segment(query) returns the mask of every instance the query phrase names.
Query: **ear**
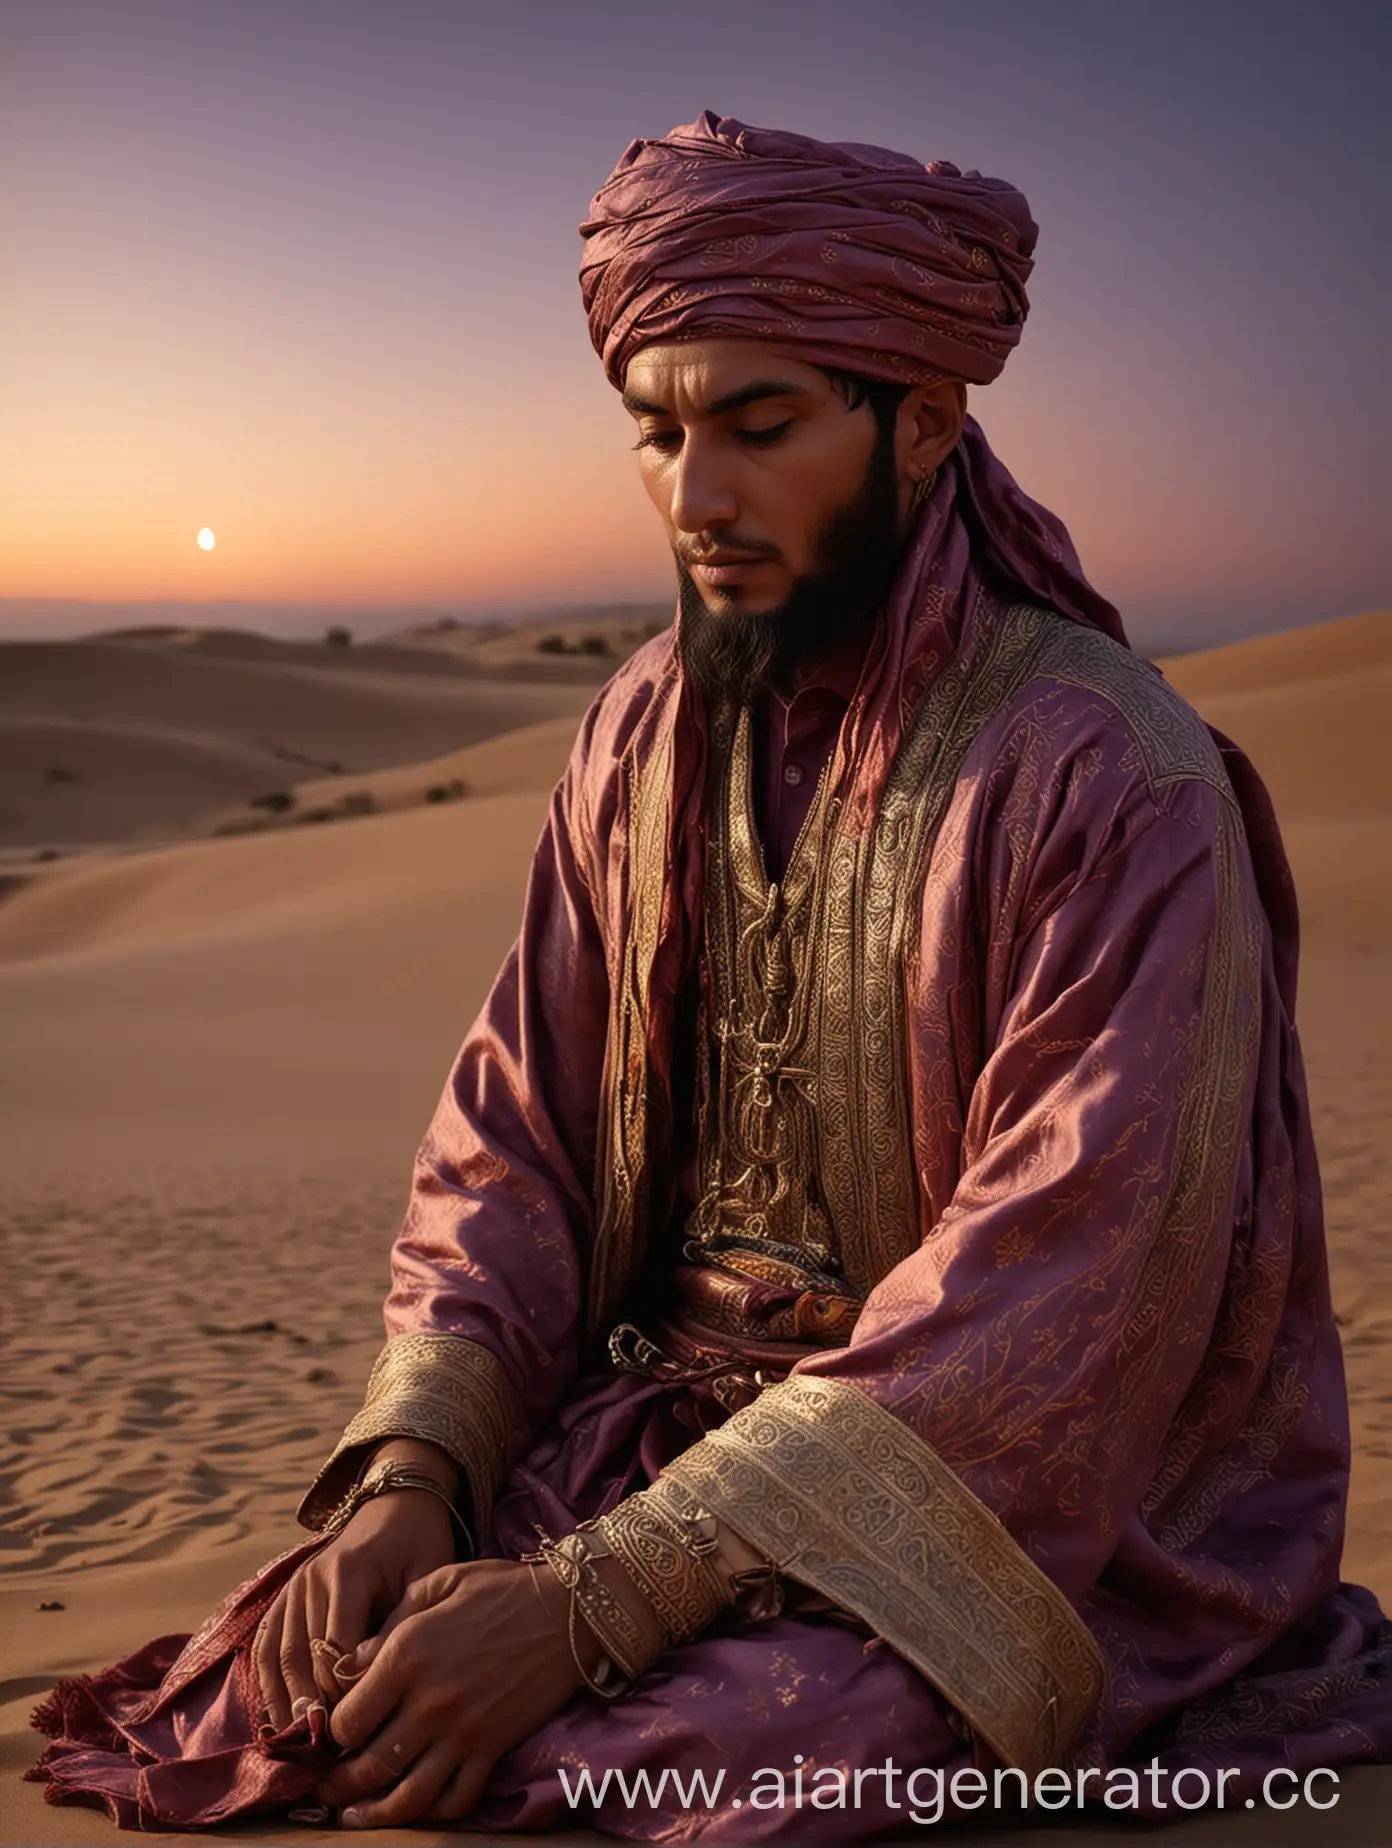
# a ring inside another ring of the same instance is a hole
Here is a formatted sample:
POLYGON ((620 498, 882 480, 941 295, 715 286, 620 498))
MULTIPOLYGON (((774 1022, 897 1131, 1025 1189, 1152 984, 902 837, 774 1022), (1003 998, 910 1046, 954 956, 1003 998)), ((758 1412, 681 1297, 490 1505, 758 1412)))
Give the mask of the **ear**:
POLYGON ((966 387, 961 379, 947 378, 930 385, 912 387, 900 405, 896 428, 896 462, 900 480, 912 491, 920 481, 927 479, 946 459, 959 441, 966 413, 966 387))

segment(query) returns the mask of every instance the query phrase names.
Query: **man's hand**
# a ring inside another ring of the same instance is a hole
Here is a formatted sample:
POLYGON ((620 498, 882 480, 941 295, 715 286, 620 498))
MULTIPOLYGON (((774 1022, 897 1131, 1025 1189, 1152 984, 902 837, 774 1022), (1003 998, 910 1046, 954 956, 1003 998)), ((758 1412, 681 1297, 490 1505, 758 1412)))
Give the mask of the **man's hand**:
POLYGON ((350 1754, 318 1791, 322 1802, 345 1807, 341 1819, 347 1827, 400 1827, 419 1821, 455 1822, 474 1807, 497 1760, 559 1711, 581 1683, 569 1642, 568 1594, 549 1570, 511 1561, 489 1560, 447 1567, 412 1585, 379 1634, 362 1645, 356 1661, 366 1669, 332 1711, 331 1736, 350 1754))
MULTIPOLYGON (((332 1709, 347 1684, 333 1676, 333 1663, 352 1650, 398 1605, 408 1586, 454 1560, 454 1529, 445 1503, 425 1490, 393 1490, 367 1501, 334 1539, 304 1563, 270 1608, 258 1631, 255 1658, 260 1687, 273 1724, 278 1731, 289 1725, 297 1710, 319 1701, 332 1709)), ((413 1454, 396 1460, 419 1462, 432 1453, 448 1468, 448 1459, 426 1446, 413 1446, 413 1454)), ((385 1454, 394 1455, 402 1446, 393 1444, 385 1454)))

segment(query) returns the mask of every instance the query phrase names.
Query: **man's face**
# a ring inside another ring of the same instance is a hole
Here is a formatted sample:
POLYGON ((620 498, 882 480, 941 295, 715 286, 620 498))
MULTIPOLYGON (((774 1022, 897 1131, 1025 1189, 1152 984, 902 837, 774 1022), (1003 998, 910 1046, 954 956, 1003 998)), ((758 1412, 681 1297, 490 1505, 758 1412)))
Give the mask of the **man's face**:
POLYGON ((892 433, 882 437, 868 404, 851 409, 826 374, 761 341, 713 340, 640 349, 629 365, 623 401, 638 425, 640 466, 645 486, 664 521, 682 582, 684 663, 709 692, 730 691, 749 697, 771 684, 783 690, 800 668, 827 651, 866 604, 882 591, 897 548, 901 501, 892 433))

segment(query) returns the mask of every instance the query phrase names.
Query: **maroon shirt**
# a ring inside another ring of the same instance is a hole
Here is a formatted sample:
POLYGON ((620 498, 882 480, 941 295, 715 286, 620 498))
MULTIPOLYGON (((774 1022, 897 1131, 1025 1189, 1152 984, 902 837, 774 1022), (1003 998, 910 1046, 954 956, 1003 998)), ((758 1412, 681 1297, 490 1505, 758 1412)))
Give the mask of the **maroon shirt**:
POLYGON ((770 880, 781 881, 816 792, 819 776, 833 751, 859 679, 870 637, 867 625, 852 632, 825 663, 811 671, 789 700, 771 692, 755 707, 753 734, 755 815, 770 880))

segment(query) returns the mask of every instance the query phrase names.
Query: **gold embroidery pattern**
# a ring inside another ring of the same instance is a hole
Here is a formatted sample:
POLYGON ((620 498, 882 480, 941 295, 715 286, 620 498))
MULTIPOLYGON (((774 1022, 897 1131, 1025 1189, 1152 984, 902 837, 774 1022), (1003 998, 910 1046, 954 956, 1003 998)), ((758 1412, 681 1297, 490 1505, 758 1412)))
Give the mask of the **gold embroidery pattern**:
POLYGON ((692 1230, 705 1242, 735 1233, 800 1249, 821 1269, 833 1258, 830 1225, 816 1195, 816 1086, 807 1043, 815 972, 812 953, 828 802, 825 770, 781 883, 767 879, 753 812, 749 710, 717 713, 712 729, 712 765, 705 931, 707 1006, 698 1107, 701 1193, 692 1230))
MULTIPOLYGON (((1297 1427, 1308 1402, 1309 1387, 1290 1351, 1269 1348, 1270 1332, 1277 1322, 1288 1285, 1285 1253, 1268 1248, 1255 1254, 1243 1277, 1229 1291, 1197 1377, 1175 1419, 1163 1453, 1141 1503, 1141 1513, 1164 1548, 1175 1552, 1191 1544, 1216 1518, 1226 1497, 1269 1477, 1284 1444, 1297 1427)), ((1266 1179, 1284 1220, 1293 1208, 1293 1176, 1289 1162, 1266 1179)))
POLYGON ((502 1365, 487 1348, 466 1338, 445 1333, 416 1333, 396 1336, 387 1342, 374 1365, 364 1402, 300 1505, 299 1521, 316 1528, 328 1517, 356 1476, 364 1449, 394 1436, 430 1441, 446 1451, 464 1471, 471 1490, 475 1528, 486 1525, 495 1495, 523 1439, 524 1426, 520 1404, 502 1365))
POLYGON ((1153 795, 1178 780, 1200 780, 1214 789, 1237 812, 1237 800, 1216 744, 1201 718, 1147 662, 1100 632, 1058 619, 1052 624, 1038 664, 1040 674, 1103 697, 1116 707, 1133 731, 1141 764, 1153 795))
POLYGON ((820 961, 823 970, 817 1049, 821 1181, 849 1282, 862 1295, 867 1292, 919 1244, 919 1189, 915 1170, 907 1067, 906 962, 916 943, 914 932, 929 855, 968 751, 984 727, 1031 676, 1047 636, 1068 624, 1051 612, 1027 605, 998 608, 983 596, 974 614, 980 645, 950 662, 929 688, 895 759, 873 831, 861 836, 842 829, 831 842, 820 961))
POLYGON ((786 1573, 859 1616, 942 1693, 1005 1761, 1028 1772, 1061 1764, 1104 1693, 1105 1662, 1086 1625, 1057 1588, 927 1444, 865 1394, 839 1382, 796 1376, 772 1388, 674 1461, 663 1474, 674 1478, 786 1573))
MULTIPOLYGON (((1310 1389, 1292 1359, 1271 1366, 1261 1390, 1239 1433, 1231 1440, 1211 1469, 1189 1488, 1155 1536, 1166 1551, 1177 1551, 1189 1545, 1213 1523, 1228 1496, 1248 1489, 1269 1476, 1285 1444, 1296 1429, 1307 1404, 1310 1389)), ((1152 1511, 1153 1490, 1148 1492, 1141 1511, 1148 1519, 1152 1511)))
POLYGON ((627 1284, 640 1264, 652 1189, 650 1111, 655 1101, 649 1075, 647 1028, 649 983, 666 901, 666 843, 677 701, 673 699, 649 761, 640 773, 633 751, 625 761, 630 794, 628 832, 629 916, 623 932, 610 1016, 597 1139, 597 1232, 588 1292, 587 1326, 591 1335, 611 1320, 627 1284))
MULTIPOLYGON (((1179 1716, 1176 1738, 1186 1746, 1214 1746, 1247 1736, 1269 1738, 1312 1731, 1328 1718, 1331 1709, 1377 1687, 1381 1678, 1365 1657, 1339 1664, 1302 1682, 1297 1672, 1273 1678, 1273 1685, 1263 1686, 1259 1677, 1241 1677, 1196 1700, 1179 1716)), ((1346 1743, 1353 1734, 1371 1757, 1378 1747, 1371 1734, 1345 1720, 1339 1722, 1346 1743)))

